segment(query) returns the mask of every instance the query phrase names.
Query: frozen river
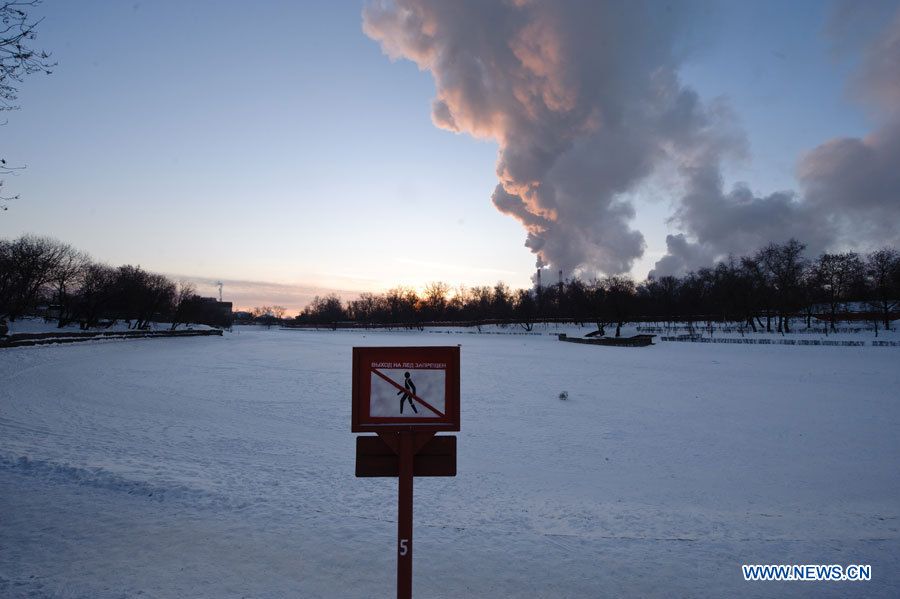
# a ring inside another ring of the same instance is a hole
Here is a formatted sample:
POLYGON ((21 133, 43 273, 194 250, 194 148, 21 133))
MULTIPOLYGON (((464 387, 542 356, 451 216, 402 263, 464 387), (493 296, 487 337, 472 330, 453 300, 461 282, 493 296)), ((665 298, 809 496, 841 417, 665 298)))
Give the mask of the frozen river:
POLYGON ((659 343, 649 348, 611 348, 559 343, 553 335, 313 332, 240 329, 223 337, 109 342, 0 350, 0 597, 387 597, 395 592, 396 480, 354 478, 354 437, 350 432, 351 349, 355 345, 462 345, 462 391, 457 478, 416 480, 414 594, 421 597, 900 596, 900 349, 659 343), (744 583, 742 563, 872 564, 872 582, 744 583))

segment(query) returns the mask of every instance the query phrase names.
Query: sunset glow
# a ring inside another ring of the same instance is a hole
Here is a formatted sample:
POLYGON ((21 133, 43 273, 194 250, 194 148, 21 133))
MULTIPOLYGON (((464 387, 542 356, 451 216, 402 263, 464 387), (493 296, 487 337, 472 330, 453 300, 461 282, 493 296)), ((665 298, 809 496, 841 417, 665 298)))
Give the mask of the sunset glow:
POLYGON ((49 234, 111 264, 132 264, 193 282, 212 296, 215 281, 225 281, 224 294, 239 307, 277 302, 295 313, 314 296, 336 291, 341 297, 403 285, 421 289, 431 280, 474 287, 504 281, 513 287, 530 287, 537 259, 552 277, 630 272, 638 281, 654 270, 700 266, 672 253, 685 246, 699 262, 755 250, 760 244, 797 235, 817 250, 860 246, 855 226, 875 233, 862 246, 889 242, 898 235, 886 213, 847 206, 818 190, 831 188, 829 169, 852 168, 836 150, 865 139, 865 151, 889 153, 892 141, 884 72, 859 65, 885 35, 877 27, 892 20, 874 8, 845 23, 853 42, 841 42, 833 8, 820 2, 716 6, 712 12, 664 16, 651 6, 604 16, 600 6, 572 15, 541 4, 508 5, 494 17, 522 25, 491 47, 462 43, 468 54, 499 52, 478 84, 492 96, 456 84, 470 79, 465 64, 441 58, 457 45, 453 33, 495 26, 477 14, 444 14, 426 2, 405 2, 415 19, 399 22, 390 4, 259 5, 249 15, 240 2, 215 3, 215 20, 201 4, 162 3, 106 6, 47 2, 37 8, 43 18, 40 43, 56 50, 53 76, 32 78, 20 91, 21 110, 10 114, 3 137, 24 169, 7 178, 4 189, 21 196, 0 218, 0 235, 49 234), (594 18, 610 27, 636 28, 628 47, 599 51, 603 31, 582 40, 577 24, 594 18), (777 226, 749 221, 753 203, 798 213, 777 226), (230 32, 238 27, 267 60, 233 49, 230 32), (718 234, 740 222, 742 236, 718 234), (468 19, 469 26, 455 29, 451 18, 468 19), (246 73, 246 82, 235 87, 234 72, 246 73), (810 216, 835 213, 819 224, 810 216), (425 31, 429 46, 414 42, 425 31))

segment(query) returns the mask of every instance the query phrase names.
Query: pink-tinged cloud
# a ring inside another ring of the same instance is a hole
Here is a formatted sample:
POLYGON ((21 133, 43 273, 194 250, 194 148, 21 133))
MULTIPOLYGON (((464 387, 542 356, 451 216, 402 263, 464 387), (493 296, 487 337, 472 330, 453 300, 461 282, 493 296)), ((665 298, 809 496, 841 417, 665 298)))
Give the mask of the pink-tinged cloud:
POLYGON ((885 125, 864 138, 842 138, 829 141, 814 149, 801 160, 797 173, 805 187, 807 202, 813 210, 824 216, 842 232, 842 237, 852 243, 854 235, 863 245, 868 241, 896 244, 900 243, 900 119, 885 125))
POLYGON ((391 58, 407 58, 432 74, 437 88, 431 118, 438 127, 498 142, 497 174, 499 181, 492 198, 497 209, 519 220, 527 231, 526 244, 537 256, 538 265, 550 264, 569 273, 624 272, 643 252, 645 243, 641 233, 629 227, 635 210, 623 196, 651 174, 672 149, 690 142, 708 117, 692 92, 680 85, 675 71, 679 62, 673 48, 677 31, 687 11, 665 11, 657 4, 637 0, 601 2, 593 0, 565 2, 482 0, 400 0, 373 2, 363 10, 364 29, 391 58))
POLYGON ((900 118, 900 8, 889 23, 866 49, 856 86, 860 96, 874 104, 878 110, 895 118, 900 118))
POLYGON ((279 305, 287 309, 287 315, 294 315, 310 304, 315 296, 323 296, 333 293, 345 301, 358 297, 360 291, 335 289, 318 286, 275 283, 271 282, 225 279, 213 279, 206 277, 197 277, 177 275, 168 275, 174 280, 192 283, 200 295, 211 297, 218 297, 217 282, 223 282, 223 300, 232 302, 235 310, 248 310, 256 306, 279 305))

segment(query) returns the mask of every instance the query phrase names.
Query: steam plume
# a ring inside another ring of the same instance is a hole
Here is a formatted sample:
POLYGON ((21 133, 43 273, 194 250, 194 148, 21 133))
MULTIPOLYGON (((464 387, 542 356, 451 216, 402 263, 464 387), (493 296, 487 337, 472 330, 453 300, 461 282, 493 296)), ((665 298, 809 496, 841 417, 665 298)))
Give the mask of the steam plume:
POLYGON ((537 256, 538 266, 550 264, 567 272, 624 272, 644 253, 644 236, 629 226, 635 208, 621 196, 647 177, 671 148, 689 141, 706 119, 694 93, 680 84, 675 73, 679 62, 675 47, 679 16, 659 5, 635 1, 598 2, 594 0, 558 2, 459 0, 400 0, 369 4, 363 12, 364 30, 393 58, 406 58, 432 73, 437 87, 431 115, 436 126, 499 142, 498 181, 491 200, 500 211, 519 220, 527 231, 526 244, 537 256))
POLYGON ((673 160, 684 181, 685 192, 671 221, 682 232, 666 237, 668 252, 651 274, 675 274, 707 264, 730 253, 746 254, 770 242, 803 239, 811 252, 851 245, 875 245, 900 241, 900 54, 900 12, 878 36, 869 36, 852 92, 877 111, 879 125, 868 137, 833 139, 802 156, 797 169, 802 192, 785 191, 759 196, 744 184, 726 190, 721 173, 723 161, 743 153, 746 140, 721 102, 704 103, 677 79, 684 22, 690 20, 691 6, 679 2, 676 12, 658 3, 611 0, 540 1, 536 0, 380 0, 365 6, 363 28, 393 58, 407 58, 432 74, 437 88, 431 114, 435 126, 498 142, 497 185, 491 198, 498 210, 517 219, 527 231, 525 245, 536 254, 538 267, 550 264, 570 275, 626 272, 644 251, 644 237, 630 226, 635 210, 626 197, 663 162, 673 160))
MULTIPOLYGON (((705 153, 701 160, 683 165, 682 170, 687 183, 687 191, 671 221, 679 225, 693 240, 682 234, 667 237, 667 254, 657 262, 651 276, 681 274, 688 270, 708 265, 730 253, 746 254, 772 241, 783 242, 793 237, 807 242, 810 253, 849 247, 865 248, 900 242, 900 71, 900 9, 895 13, 879 33, 867 40, 857 76, 852 79, 851 96, 861 99, 873 110, 878 127, 864 138, 847 137, 829 140, 801 157, 797 171, 803 191, 802 196, 790 191, 756 197, 744 184, 725 194, 720 171, 721 149, 705 153)), ((838 10, 844 16, 850 13, 838 10)))

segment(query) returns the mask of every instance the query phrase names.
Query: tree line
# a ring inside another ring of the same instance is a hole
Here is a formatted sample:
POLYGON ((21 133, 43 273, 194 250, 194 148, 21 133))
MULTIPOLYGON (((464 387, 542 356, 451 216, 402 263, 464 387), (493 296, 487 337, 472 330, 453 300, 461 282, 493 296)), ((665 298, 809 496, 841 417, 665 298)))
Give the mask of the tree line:
MULTIPOLYGON (((805 245, 793 239, 783 244, 771 244, 748 256, 730 257, 711 267, 698 269, 681 276, 665 276, 637 282, 627 276, 615 275, 583 281, 575 276, 558 284, 526 289, 511 289, 506 283, 453 289, 444 282, 429 283, 422 292, 399 286, 382 293, 363 293, 347 303, 335 295, 318 296, 291 321, 296 324, 379 326, 417 326, 429 323, 478 324, 515 323, 530 331, 536 321, 564 321, 595 324, 604 335, 609 328, 620 336, 622 326, 630 322, 688 323, 735 323, 740 329, 788 333, 799 317, 810 329, 814 319, 826 322, 832 331, 842 319, 862 316, 877 327, 888 328, 900 309, 900 255, 895 248, 884 248, 864 255, 854 252, 824 253, 812 259, 804 255, 805 245), (855 314, 848 314, 849 303, 857 303, 855 314)), ((0 239, 0 321, 34 314, 39 305, 48 307, 61 328, 76 321, 84 329, 125 321, 134 329, 146 328, 152 320, 171 322, 173 328, 188 322, 230 326, 230 318, 211 300, 199 297, 190 283, 176 283, 165 276, 130 265, 115 267, 96 262, 71 246, 49 238, 26 235, 12 240, 0 239)), ((268 325, 286 322, 282 306, 265 306, 253 309, 252 320, 268 325)))
POLYGON ((336 325, 347 323, 363 326, 412 326, 436 322, 476 324, 515 323, 530 331, 535 322, 557 320, 595 324, 602 334, 614 326, 616 337, 627 322, 688 323, 732 323, 744 330, 789 333, 796 319, 801 318, 809 329, 815 319, 824 320, 832 331, 840 320, 848 318, 847 305, 859 302, 864 308, 854 312, 887 329, 900 306, 900 254, 890 246, 864 255, 856 252, 823 253, 813 259, 804 255, 805 244, 793 239, 783 244, 772 243, 748 256, 731 256, 709 268, 702 268, 680 276, 664 276, 636 282, 628 276, 614 275, 584 281, 575 276, 558 284, 514 291, 501 281, 495 285, 453 289, 444 282, 429 283, 421 294, 410 288, 397 287, 383 293, 363 293, 356 299, 344 302, 336 295, 317 296, 294 320, 295 324, 336 325))
POLYGON ((171 329, 186 323, 198 323, 216 326, 230 326, 230 316, 221 311, 215 303, 198 295, 191 283, 176 283, 163 275, 147 271, 138 266, 126 265, 115 267, 94 261, 86 254, 67 244, 51 238, 25 235, 14 240, 0 239, 0 320, 15 320, 35 313, 39 306, 46 306, 44 314, 57 319, 60 328, 76 322, 84 329, 111 325, 119 320, 126 321, 131 329, 145 329, 155 319, 171 323, 171 329))

